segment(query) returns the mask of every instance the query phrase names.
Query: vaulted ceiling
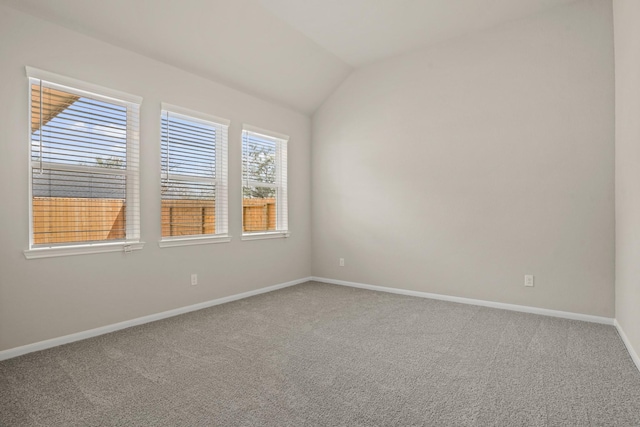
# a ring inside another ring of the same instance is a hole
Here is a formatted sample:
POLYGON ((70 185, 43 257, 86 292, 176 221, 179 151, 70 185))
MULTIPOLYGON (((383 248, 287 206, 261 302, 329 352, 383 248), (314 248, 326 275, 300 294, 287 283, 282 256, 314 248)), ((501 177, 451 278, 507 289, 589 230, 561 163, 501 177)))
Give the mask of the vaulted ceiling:
POLYGON ((577 0, 107 0, 0 0, 1 3, 76 31, 176 66, 199 75, 308 114, 316 110, 354 68, 386 58, 514 20, 577 0))

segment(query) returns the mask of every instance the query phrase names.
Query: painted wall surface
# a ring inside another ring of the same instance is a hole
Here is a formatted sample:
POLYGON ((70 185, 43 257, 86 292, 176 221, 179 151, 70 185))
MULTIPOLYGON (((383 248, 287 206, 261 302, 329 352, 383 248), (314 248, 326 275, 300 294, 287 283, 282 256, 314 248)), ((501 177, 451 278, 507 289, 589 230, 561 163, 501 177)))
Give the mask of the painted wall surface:
POLYGON ((7 349, 167 310, 310 276, 310 118, 133 53, 78 34, 0 5, 0 160, 0 328, 0 350, 7 349), (25 72, 26 65, 144 97, 141 113, 141 230, 145 248, 130 254, 109 253, 31 260, 26 260, 22 251, 28 247, 28 161, 29 145, 28 82, 25 72), (161 101, 232 120, 229 131, 230 233, 234 238, 230 243, 159 249, 160 229, 160 105, 161 101), (289 238, 241 242, 241 128, 244 123, 289 135, 289 238), (199 274, 199 285, 190 286, 190 273, 199 274))
POLYGON ((640 25, 640 2, 633 0, 613 0, 614 19, 616 96, 615 109, 616 119, 615 123, 616 215, 616 280, 615 297, 616 318, 637 354, 640 354, 640 159, 640 25))
POLYGON ((353 73, 312 118, 312 269, 314 276, 608 317, 614 316, 614 88, 612 12, 609 0, 587 0, 430 48, 362 68, 353 73), (535 274, 535 287, 524 288, 524 274, 535 274), (339 267, 338 258, 345 258, 345 267, 339 267))

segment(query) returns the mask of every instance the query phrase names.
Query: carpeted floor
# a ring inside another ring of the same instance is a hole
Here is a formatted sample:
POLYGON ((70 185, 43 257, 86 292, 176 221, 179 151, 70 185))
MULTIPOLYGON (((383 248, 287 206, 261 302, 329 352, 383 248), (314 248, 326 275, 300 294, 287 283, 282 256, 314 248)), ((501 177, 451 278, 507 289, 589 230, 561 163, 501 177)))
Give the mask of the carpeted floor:
POLYGON ((640 377, 614 327, 310 282, 297 286, 1 362, 0 367, 0 426, 508 426, 640 426, 640 377))

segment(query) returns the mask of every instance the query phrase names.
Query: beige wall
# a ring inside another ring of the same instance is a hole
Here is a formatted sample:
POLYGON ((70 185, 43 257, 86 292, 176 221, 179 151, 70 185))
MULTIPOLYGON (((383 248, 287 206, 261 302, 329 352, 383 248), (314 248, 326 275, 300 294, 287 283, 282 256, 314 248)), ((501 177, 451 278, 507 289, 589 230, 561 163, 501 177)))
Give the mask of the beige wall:
MULTIPOLYGON (((604 0, 585 0, 550 12, 366 67, 354 73, 313 117, 314 146, 310 146, 310 118, 183 71, 0 6, 0 160, 0 325, 0 351, 7 349, 311 275, 421 291, 614 317, 614 84, 611 2, 604 0), (21 251, 28 245, 28 93, 25 64, 144 97, 141 146, 142 236, 146 248, 133 254, 111 253, 26 261, 21 251), (159 112, 162 101, 230 119, 230 227, 232 243, 160 249, 159 112), (242 122, 289 135, 290 239, 241 242, 240 135, 242 122), (535 288, 523 288, 523 274, 535 274, 535 288), (192 287, 189 283, 190 273, 199 273, 200 285, 192 287), (346 267, 338 267, 339 257, 346 258, 346 267)), ((640 299, 633 256, 640 251, 638 244, 640 200, 627 190, 636 182, 633 142, 639 138, 640 95, 636 97, 640 70, 637 41, 638 2, 615 0, 618 95, 617 146, 617 316, 637 349, 640 345, 637 309, 640 299)))
POLYGON ((312 120, 312 271, 315 276, 609 317, 614 317, 614 83, 611 1, 586 0, 435 47, 368 66, 353 73, 321 108, 312 120), (524 274, 535 274, 535 288, 523 287, 524 274), (338 267, 338 257, 345 257, 346 267, 338 267))
POLYGON ((616 119, 615 125, 616 139, 615 146, 616 194, 616 318, 634 348, 636 354, 640 354, 640 121, 640 2, 636 0, 614 0, 613 4, 615 33, 616 119))
POLYGON ((310 275, 310 118, 184 72, 172 67, 0 6, 0 191, 0 350, 6 349, 192 304, 306 277, 310 275), (141 180, 142 238, 146 243, 144 249, 131 254, 111 253, 32 260, 26 260, 22 252, 28 245, 28 85, 24 65, 31 66, 144 97, 141 113, 141 180), (229 134, 230 222, 232 243, 159 249, 157 242, 160 238, 160 175, 159 132, 160 102, 166 102, 232 120, 229 134), (289 198, 290 238, 241 242, 240 134, 243 122, 289 135, 289 198), (190 273, 199 273, 199 286, 190 286, 190 273))

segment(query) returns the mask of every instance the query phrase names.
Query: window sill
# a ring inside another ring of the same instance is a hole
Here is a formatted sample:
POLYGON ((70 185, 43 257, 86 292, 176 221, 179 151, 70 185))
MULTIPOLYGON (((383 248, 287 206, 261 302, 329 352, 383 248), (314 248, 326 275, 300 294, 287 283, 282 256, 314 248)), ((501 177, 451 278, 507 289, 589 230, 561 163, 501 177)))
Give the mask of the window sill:
POLYGON ((130 243, 126 242, 118 242, 116 243, 102 243, 79 245, 36 248, 23 251, 26 259, 34 259, 54 257, 79 255, 99 253, 116 252, 123 252, 128 253, 135 250, 141 250, 145 243, 141 242, 130 243))
POLYGON ((171 238, 162 240, 158 242, 159 247, 163 248, 172 247, 185 246, 196 245, 209 244, 222 243, 226 243, 231 241, 231 236, 225 235, 221 236, 194 237, 182 238, 171 238))
POLYGON ((271 232, 243 234, 241 240, 258 240, 267 239, 282 238, 286 238, 290 236, 290 233, 287 231, 279 231, 277 232, 271 232))

